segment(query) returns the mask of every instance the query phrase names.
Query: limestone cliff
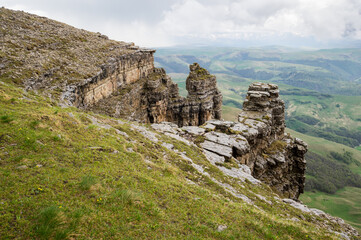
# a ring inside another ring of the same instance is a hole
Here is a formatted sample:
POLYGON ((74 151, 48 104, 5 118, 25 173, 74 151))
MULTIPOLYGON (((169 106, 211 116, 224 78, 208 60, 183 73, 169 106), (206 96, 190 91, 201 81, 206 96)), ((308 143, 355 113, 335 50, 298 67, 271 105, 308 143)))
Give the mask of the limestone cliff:
MULTIPOLYGON (((202 68, 195 62, 190 68, 190 72, 186 82, 188 93, 187 98, 181 97, 178 91, 178 87, 165 72, 164 69, 160 69, 154 68, 149 70, 135 81, 130 84, 120 84, 117 90, 107 86, 103 89, 111 89, 112 93, 108 96, 100 93, 100 97, 96 97, 97 101, 85 101, 90 104, 81 105, 88 109, 116 117, 122 117, 127 119, 153 123, 168 121, 175 123, 180 126, 196 125, 200 125, 211 119, 220 119, 221 115, 222 96, 216 85, 216 79, 214 75, 210 75, 208 71, 202 68)), ((77 95, 85 96, 89 95, 96 96, 93 92, 86 91, 87 93, 77 95)))
POLYGON ((216 85, 216 78, 197 64, 192 64, 185 84, 189 94, 186 98, 179 96, 178 87, 163 70, 154 67, 153 50, 139 48, 130 43, 112 41, 102 34, 85 31, 45 18, 22 12, 0 8, 0 32, 2 41, 0 55, 0 106, 1 113, 0 130, 0 164, 3 171, 1 184, 2 194, 0 208, 1 221, 0 236, 13 239, 51 238, 57 236, 105 239, 134 238, 186 238, 192 236, 199 238, 239 239, 280 237, 286 239, 333 239, 337 237, 360 236, 355 230, 340 219, 334 218, 317 209, 310 209, 296 201, 304 186, 306 143, 284 133, 284 103, 279 98, 277 85, 258 83, 251 84, 238 122, 221 121, 222 96, 216 85), (112 116, 151 123, 152 131, 148 126, 70 108, 63 105, 104 113, 112 116), (51 229, 46 238, 39 229, 51 229), (50 223, 57 226, 48 227, 48 215, 53 215, 50 223), (262 184, 261 181, 269 185, 274 191, 262 184), (78 230, 72 225, 80 223, 78 230), (154 133, 154 129, 165 134, 154 133), (102 215, 94 214, 94 209, 102 215))
POLYGON ((79 29, 42 17, 18 11, 1 8, 0 13, 1 54, 0 71, 1 76, 24 86, 28 90, 40 91, 52 98, 61 100, 63 105, 74 106, 84 109, 88 109, 114 116, 151 123, 165 121, 172 121, 180 126, 189 125, 199 125, 212 118, 220 119, 221 115, 222 96, 217 89, 215 76, 211 75, 197 64, 193 65, 187 82, 190 95, 186 98, 179 96, 177 85, 166 75, 165 71, 154 67, 154 50, 140 48, 131 43, 120 42, 112 40, 101 34, 79 29))
MULTIPOLYGON (((200 127, 184 127, 182 131, 175 131, 181 136, 189 139, 197 143, 203 150, 209 161, 222 170, 226 175, 235 176, 242 175, 243 170, 246 165, 250 174, 270 186, 279 193, 289 198, 297 199, 304 189, 306 163, 304 156, 307 151, 307 145, 301 140, 290 136, 284 133, 285 124, 284 121, 284 102, 278 97, 279 93, 278 86, 271 84, 257 83, 253 83, 249 88, 246 100, 244 102, 243 111, 239 116, 239 122, 234 122, 215 120, 210 120, 200 127)), ((176 128, 174 125, 164 124, 168 127, 162 127, 159 125, 155 125, 156 129, 167 132, 170 126, 176 128)))

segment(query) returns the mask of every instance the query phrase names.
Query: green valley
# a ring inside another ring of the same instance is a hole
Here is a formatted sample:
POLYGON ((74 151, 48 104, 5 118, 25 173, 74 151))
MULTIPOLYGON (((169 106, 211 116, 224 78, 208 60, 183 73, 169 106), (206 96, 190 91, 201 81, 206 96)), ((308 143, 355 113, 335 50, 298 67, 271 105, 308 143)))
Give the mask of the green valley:
POLYGON ((361 186, 361 67, 361 49, 353 49, 302 50, 275 46, 262 48, 208 48, 204 47, 163 49, 157 51, 155 60, 158 66, 164 67, 173 80, 178 83, 181 93, 186 94, 184 89, 189 63, 198 62, 217 76, 218 85, 223 95, 223 119, 234 121, 240 111, 249 84, 256 81, 276 83, 280 88, 280 94, 286 105, 286 121, 289 133, 306 141, 309 146, 309 152, 306 156, 308 163, 308 169, 306 179, 306 193, 300 198, 306 203, 313 207, 317 207, 337 216, 343 217, 360 230, 361 218, 359 214, 353 214, 359 210, 360 195, 356 194, 361 186), (336 199, 334 204, 326 205, 336 199), (350 210, 343 211, 344 207, 350 210))
POLYGON ((0 71, 0 239, 233 239, 291 239, 308 240, 360 239, 361 139, 360 93, 361 51, 356 49, 308 51, 277 47, 244 49, 230 48, 189 48, 160 49, 154 59, 154 50, 141 48, 132 43, 113 41, 105 35, 75 28, 66 24, 43 17, 2 7, 0 11, 1 32, 0 71), (179 85, 181 91, 164 70, 156 67, 162 65, 179 85), (243 99, 247 99, 241 118, 237 119, 243 105, 243 99), (299 201, 300 194, 307 190, 301 198, 309 207, 299 201), (266 81, 278 84, 258 83, 254 81, 266 81), (237 122, 221 120, 221 107, 223 118, 237 122), (290 128, 285 130, 285 121, 290 128))

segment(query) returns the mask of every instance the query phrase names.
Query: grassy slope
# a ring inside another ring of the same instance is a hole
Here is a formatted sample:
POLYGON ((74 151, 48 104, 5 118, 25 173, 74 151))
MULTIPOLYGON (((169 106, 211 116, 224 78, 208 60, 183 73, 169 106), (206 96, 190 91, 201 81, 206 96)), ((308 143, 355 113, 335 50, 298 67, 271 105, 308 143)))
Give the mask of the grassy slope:
POLYGON ((347 222, 352 225, 360 231, 361 231, 361 201, 360 203, 361 195, 361 189, 359 188, 346 187, 335 194, 326 194, 322 192, 307 192, 301 196, 301 200, 306 204, 311 207, 317 208, 329 213, 332 215, 341 217, 347 222))
POLYGON ((43 98, 0 81, 0 145, 1 149, 0 174, 0 186, 2 190, 0 194, 0 236, 4 239, 46 239, 51 238, 62 239, 66 237, 81 239, 261 239, 332 239, 336 237, 326 235, 323 229, 318 229, 313 225, 311 217, 273 199, 269 188, 265 186, 258 187, 227 178, 213 166, 209 164, 198 150, 164 136, 158 136, 161 141, 157 143, 149 141, 127 123, 119 122, 113 118, 86 113, 74 108, 60 108, 51 100, 43 98), (232 186, 238 191, 252 199, 257 206, 249 205, 231 195, 207 177, 199 174, 187 161, 162 146, 163 141, 170 143, 200 165, 216 179, 232 186), (255 193, 263 195, 274 204, 269 205, 257 198, 255 193), (304 215, 305 219, 295 223, 287 219, 304 215), (90 119, 94 118, 103 124, 108 124, 108 128, 101 128, 90 119), (216 231, 219 225, 227 225, 227 229, 221 232, 216 231), (116 129, 126 132, 128 137, 118 134, 116 129))
MULTIPOLYGON (((322 138, 319 138, 303 134, 290 129, 285 130, 288 132, 293 136, 298 137, 302 139, 306 142, 308 143, 309 150, 321 155, 324 156, 328 154, 332 151, 341 153, 344 151, 343 150, 351 152, 353 154, 353 158, 361 162, 361 152, 353 148, 340 144, 329 141, 322 138)), ((351 165, 351 170, 357 173, 361 174, 361 167, 357 167, 356 165, 351 165)))
MULTIPOLYGON (((361 196, 361 189, 359 188, 346 187, 335 194, 329 194, 321 192, 307 192, 299 197, 307 206, 318 208, 336 216, 341 217, 360 231, 361 231, 361 206, 360 202, 361 196)), ((319 138, 306 135, 297 132, 287 128, 287 132, 291 133, 292 136, 298 137, 307 142, 310 150, 324 156, 331 151, 339 152, 342 153, 344 149, 353 153, 354 159, 361 161, 361 152, 349 147, 319 138)), ((353 164, 349 168, 355 172, 361 174, 361 168, 353 164)))
MULTIPOLYGON (((218 55, 211 49, 210 53, 203 49, 192 51, 187 50, 177 49, 170 53, 166 50, 158 51, 159 56, 168 56, 172 54, 179 54, 168 58, 169 62, 173 62, 172 58, 182 62, 182 65, 187 66, 186 59, 180 57, 181 54, 193 55, 202 60, 209 64, 208 70, 217 76, 218 85, 222 92, 224 98, 223 117, 228 120, 235 120, 238 111, 235 104, 241 105, 249 84, 255 79, 244 78, 237 76, 237 73, 231 71, 231 69, 240 69, 251 68, 271 72, 275 70, 274 66, 281 67, 291 67, 299 71, 327 71, 319 67, 313 67, 308 65, 288 63, 284 63, 266 60, 262 62, 262 57, 280 57, 283 50, 268 51, 260 49, 248 49, 244 52, 251 52, 251 57, 259 58, 259 61, 249 61, 241 60, 235 62, 239 49, 230 50, 224 49, 218 49, 218 55)), ((344 127, 352 131, 360 131, 361 127, 361 122, 357 119, 361 119, 360 96, 344 96, 334 95, 330 98, 325 98, 314 96, 282 95, 282 99, 288 101, 288 107, 287 112, 289 116, 306 115, 311 116, 321 121, 324 125, 332 128, 339 127, 344 127), (339 107, 335 106, 339 103, 339 107)), ((353 188, 347 188, 343 190, 348 194, 335 195, 339 200, 339 205, 332 206, 332 208, 323 205, 324 201, 318 202, 315 197, 312 201, 306 200, 311 193, 307 193, 300 198, 313 207, 316 203, 320 204, 325 211, 345 218, 356 227, 360 219, 355 217, 351 212, 356 211, 361 198, 353 188), (350 208, 351 210, 341 214, 343 208, 350 208), (341 201, 344 196, 346 198, 341 201)), ((299 133, 289 129, 292 135, 299 137, 308 143, 310 150, 323 156, 327 155, 332 151, 343 153, 343 149, 353 153, 354 158, 361 161, 361 148, 360 146, 355 149, 320 138, 314 137, 299 133)), ((321 58, 333 60, 341 60, 345 57, 352 55, 352 61, 360 62, 359 54, 352 50, 338 49, 328 50, 305 52, 286 51, 287 57, 291 60, 303 59, 314 60, 321 58)), ((295 91, 307 93, 308 90, 284 84, 278 84, 281 90, 281 94, 285 91, 295 91)), ((351 164, 350 169, 355 172, 361 174, 361 169, 354 164, 351 164)), ((333 196, 323 193, 318 193, 318 195, 330 200, 333 196)), ((181 78, 177 78, 178 82, 182 85, 181 78)))
POLYGON ((94 76, 101 70, 100 66, 108 61, 110 57, 114 57, 129 53, 136 51, 127 49, 128 43, 111 40, 99 33, 95 33, 75 28, 66 24, 42 17, 24 12, 11 10, 4 8, 0 8, 1 36, 0 56, 1 62, 4 66, 0 68, 1 75, 6 76, 12 80, 19 83, 28 82, 42 82, 42 87, 51 87, 53 89, 51 93, 57 96, 59 93, 57 87, 61 89, 64 82, 69 84, 78 82, 94 76))
POLYGON ((238 121, 238 115, 242 110, 238 108, 226 106, 223 105, 222 108, 222 118, 227 121, 231 121, 235 122, 238 121))
MULTIPOLYGON (((237 70, 243 69, 250 69, 255 71, 283 73, 287 75, 293 72, 302 73, 327 72, 332 73, 322 61, 338 61, 340 68, 332 69, 339 74, 346 74, 344 61, 351 60, 356 64, 361 61, 360 51, 356 50, 352 51, 347 49, 343 51, 336 49, 317 51, 305 51, 301 52, 290 49, 230 49, 224 48, 216 49, 210 48, 208 53, 203 47, 192 51, 188 49, 161 49, 156 55, 157 66, 164 66, 179 85, 183 94, 185 80, 189 62, 198 61, 217 76, 218 85, 224 95, 224 105, 240 108, 246 91, 251 82, 257 81, 256 75, 248 78, 242 76, 237 70), (296 64, 291 62, 296 60, 301 62, 296 64), (320 64, 320 66, 312 66, 308 64, 320 64), (171 72, 177 69, 177 73, 171 72)), ((360 96, 346 96, 334 95, 327 97, 320 96, 317 92, 305 89, 307 87, 314 90, 313 86, 309 86, 305 83, 303 88, 284 84, 274 77, 270 79, 260 81, 277 82, 280 86, 282 98, 288 102, 288 118, 303 115, 310 116, 320 121, 320 125, 310 126, 303 126, 303 122, 295 121, 293 128, 308 129, 308 134, 329 135, 327 139, 337 140, 350 146, 357 146, 356 140, 349 137, 361 129, 361 121, 360 96), (326 127, 342 132, 339 128, 343 127, 347 129, 345 141, 335 133, 329 132, 326 127), (315 130, 320 130, 317 134, 315 130)), ((339 85, 329 81, 324 82, 321 89, 336 92, 341 88, 340 84, 350 87, 350 91, 355 89, 350 82, 338 77, 336 81, 339 85)), ((301 82, 315 82, 320 76, 311 76, 305 75, 301 82)), ((352 68, 348 71, 359 71, 352 68)))

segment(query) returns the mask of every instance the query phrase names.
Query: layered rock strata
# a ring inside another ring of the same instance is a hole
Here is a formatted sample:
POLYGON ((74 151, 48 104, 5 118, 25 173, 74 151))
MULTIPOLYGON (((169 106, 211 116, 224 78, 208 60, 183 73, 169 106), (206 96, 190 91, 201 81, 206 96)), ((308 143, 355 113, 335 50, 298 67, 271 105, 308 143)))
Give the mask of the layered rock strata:
POLYGON ((134 83, 140 79, 146 77, 153 72, 154 66, 154 55, 155 50, 145 49, 141 49, 131 44, 127 47, 131 52, 115 57, 109 59, 107 63, 100 66, 100 71, 94 76, 79 83, 68 85, 66 90, 63 95, 63 99, 68 101, 68 103, 77 107, 86 108, 95 104, 100 100, 110 96, 121 88, 134 83))
POLYGON ((120 42, 109 39, 100 33, 94 33, 79 29, 42 17, 17 11, 0 8, 0 15, 2 43, 0 47, 2 52, 0 67, 0 75, 17 84, 22 84, 26 90, 40 91, 50 98, 59 99, 62 106, 72 106, 139 121, 150 122, 171 121, 181 126, 186 125, 199 125, 212 118, 220 118, 222 97, 216 86, 216 78, 197 64, 193 64, 186 86, 190 89, 188 98, 179 97, 177 85, 166 75, 164 70, 154 68, 154 54, 155 50, 139 48, 132 43, 120 42))
MULTIPOLYGON (((179 135, 197 143, 202 148, 208 160, 219 168, 226 174, 233 177, 242 175, 243 166, 247 166, 252 176, 271 186, 275 190, 287 198, 298 199, 304 188, 306 163, 304 156, 307 151, 307 145, 301 140, 284 133, 285 124, 284 115, 284 103, 278 96, 279 91, 277 86, 272 84, 253 83, 249 88, 246 100, 244 102, 244 110, 239 116, 239 121, 235 122, 216 120, 211 120, 199 127, 195 126, 183 127, 181 131, 177 131, 179 135)), ((163 129, 167 129, 172 125, 166 124, 168 127, 163 129)))
POLYGON ((116 117, 120 117, 143 122, 155 123, 167 121, 175 123, 179 126, 200 125, 211 119, 220 119, 221 115, 222 96, 216 85, 216 79, 214 75, 210 75, 208 71, 202 68, 196 63, 190 65, 190 73, 187 79, 186 84, 188 95, 186 98, 180 96, 177 84, 172 81, 170 77, 166 75, 164 69, 155 68, 151 69, 145 68, 144 74, 138 80, 128 84, 119 85, 117 90, 113 92, 108 96, 104 95, 96 102, 86 107, 91 110, 116 117))

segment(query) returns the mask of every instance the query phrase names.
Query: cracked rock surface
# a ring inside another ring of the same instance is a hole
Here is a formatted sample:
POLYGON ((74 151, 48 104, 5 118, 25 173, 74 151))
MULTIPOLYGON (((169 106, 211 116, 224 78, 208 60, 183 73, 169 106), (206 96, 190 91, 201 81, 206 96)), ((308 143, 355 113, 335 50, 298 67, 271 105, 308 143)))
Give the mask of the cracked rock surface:
POLYGON ((253 183, 257 183, 261 181, 271 186, 278 192, 291 199, 297 199, 304 188, 306 163, 304 157, 307 150, 307 144, 301 140, 290 136, 284 133, 285 126, 284 113, 284 102, 278 98, 278 86, 273 84, 255 83, 250 85, 246 100, 244 103, 243 111, 239 116, 239 123, 214 119, 206 122, 200 126, 193 126, 183 127, 180 131, 175 124, 169 123, 152 124, 153 128, 159 131, 186 139, 190 142, 196 143, 203 151, 208 160, 228 176, 243 180, 247 180, 253 183))

